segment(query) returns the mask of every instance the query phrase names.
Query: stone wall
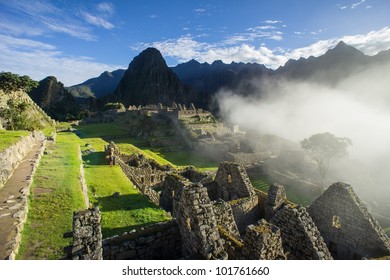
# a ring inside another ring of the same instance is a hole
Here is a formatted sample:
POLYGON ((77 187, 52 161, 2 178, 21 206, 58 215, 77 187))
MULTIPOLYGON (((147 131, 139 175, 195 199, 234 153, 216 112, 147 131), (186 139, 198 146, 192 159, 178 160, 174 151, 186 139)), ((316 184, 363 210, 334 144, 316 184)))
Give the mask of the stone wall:
POLYGON ((235 200, 241 198, 253 196, 255 195, 252 185, 243 166, 235 163, 227 162, 221 162, 216 175, 215 180, 218 186, 217 191, 216 198, 221 198, 226 201, 235 200))
POLYGON ((268 219, 272 217, 280 208, 284 206, 284 205, 287 200, 286 192, 283 186, 279 185, 275 183, 271 185, 268 191, 268 194, 267 199, 265 203, 265 215, 266 219, 268 219))
MULTIPOLYGON (((13 231, 13 236, 9 246, 10 250, 10 253, 7 259, 15 259, 19 249, 21 239, 21 235, 27 218, 28 210, 28 199, 30 192, 31 187, 36 170, 38 167, 46 146, 46 140, 44 140, 38 145, 41 145, 37 153, 31 161, 32 170, 30 175, 26 179, 27 185, 19 190, 20 196, 16 198, 16 204, 12 207, 17 207, 16 212, 12 217, 16 220, 16 224, 13 231)), ((43 134, 40 136, 43 137, 43 134)))
POLYGON ((255 194, 255 196, 247 197, 232 201, 229 202, 232 208, 233 213, 239 232, 245 232, 247 226, 256 222, 261 218, 258 205, 258 198, 255 194))
POLYGON ((390 244, 388 238, 377 222, 368 212, 366 207, 357 196, 350 185, 343 183, 335 183, 328 188, 308 209, 309 212, 322 235, 326 241, 333 256, 337 259, 361 259, 362 257, 371 258, 375 258, 390 255, 390 244))
POLYGON ((219 200, 213 202, 213 207, 216 221, 218 226, 223 228, 225 230, 232 236, 236 238, 240 238, 240 236, 236 222, 234 218, 232 207, 228 203, 223 201, 224 200, 219 199, 219 200))
POLYGON ((265 158, 264 153, 229 153, 225 156, 225 160, 237 163, 245 166, 248 165, 261 162, 261 161, 265 160, 265 158))
POLYGON ((243 259, 242 255, 242 251, 244 247, 244 243, 243 242, 240 238, 236 238, 228 233, 225 229, 219 226, 218 225, 218 230, 221 238, 224 242, 224 249, 228 255, 228 259, 231 260, 236 260, 243 259))
POLYGON ((183 257, 188 257, 204 259, 226 259, 227 255, 223 248, 223 242, 219 234, 215 217, 213 206, 208 196, 206 188, 199 184, 194 183, 188 186, 183 187, 175 196, 173 207, 173 215, 176 219, 180 229, 180 233, 182 240, 182 253, 183 257))
POLYGON ((281 209, 277 211, 271 219, 270 222, 275 225, 281 230, 281 234, 284 252, 286 253, 288 259, 305 260, 307 259, 312 260, 321 260, 332 259, 328 249, 320 233, 305 208, 299 205, 291 204, 285 204, 281 209))
POLYGON ((246 229, 246 233, 244 239, 244 246, 242 252, 243 258, 249 260, 269 260, 286 259, 283 249, 280 229, 277 227, 269 223, 266 220, 262 219, 255 225, 249 225, 246 229))
POLYGON ((98 208, 96 208, 79 211, 74 213, 73 220, 73 237, 72 252, 71 252, 73 260, 99 260, 103 259, 102 252, 101 216, 98 208))
POLYGON ((181 259, 181 240, 178 226, 175 220, 159 223, 144 227, 118 237, 114 237, 103 240, 103 258, 106 260, 162 260, 181 259))
POLYGON ((176 193, 186 185, 190 184, 191 182, 180 176, 176 174, 168 174, 163 182, 160 183, 160 187, 162 190, 160 194, 160 199, 159 204, 164 210, 168 212, 172 212, 173 208, 173 202, 175 194, 176 193))
POLYGON ((14 170, 31 149, 35 145, 40 141, 43 141, 44 137, 43 133, 39 132, 33 132, 27 136, 22 138, 15 144, 11 146, 2 152, 0 154, 0 190, 4 186, 5 182, 10 178, 14 170))

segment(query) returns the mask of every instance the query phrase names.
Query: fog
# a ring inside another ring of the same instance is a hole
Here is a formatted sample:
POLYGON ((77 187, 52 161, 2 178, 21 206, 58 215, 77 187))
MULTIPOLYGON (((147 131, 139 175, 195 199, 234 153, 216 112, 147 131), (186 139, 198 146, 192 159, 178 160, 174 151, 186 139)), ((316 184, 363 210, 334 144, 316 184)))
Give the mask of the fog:
MULTIPOLYGON (((330 132, 339 137, 349 137, 354 144, 348 148, 349 154, 348 159, 349 165, 353 162, 367 170, 373 179, 372 186, 364 186, 358 183, 357 188, 370 188, 369 192, 374 191, 378 196, 383 194, 390 195, 390 83, 389 79, 390 64, 370 68, 353 75, 336 84, 329 86, 313 82, 300 82, 277 79, 253 80, 252 82, 258 90, 258 94, 251 97, 242 97, 230 91, 220 91, 217 95, 217 100, 222 118, 231 123, 239 124, 243 130, 254 130, 261 133, 272 134, 298 142, 316 133, 330 132)), ((351 174, 349 178, 341 177, 336 179, 351 181, 357 183, 351 174)))

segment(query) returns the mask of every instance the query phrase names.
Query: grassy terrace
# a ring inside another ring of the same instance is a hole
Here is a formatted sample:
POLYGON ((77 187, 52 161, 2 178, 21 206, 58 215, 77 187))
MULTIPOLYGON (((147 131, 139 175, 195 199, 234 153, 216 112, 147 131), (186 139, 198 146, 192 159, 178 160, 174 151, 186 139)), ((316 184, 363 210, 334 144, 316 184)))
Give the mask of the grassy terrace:
POLYGON ((119 166, 114 166, 110 167, 105 160, 103 149, 106 142, 99 138, 87 138, 85 134, 81 142, 83 151, 92 147, 84 147, 87 143, 94 148, 95 152, 88 155, 83 156, 85 176, 88 187, 90 202, 99 206, 102 216, 102 231, 103 237, 108 237, 125 232, 143 225, 145 225, 170 219, 164 211, 151 202, 144 196, 138 192, 122 171, 119 166), (120 196, 113 196, 114 192, 119 192, 120 196))
POLYGON ((85 208, 79 180, 79 171, 80 161, 78 157, 78 137, 71 133, 59 133, 55 144, 48 144, 47 149, 47 154, 43 155, 39 166, 36 172, 29 201, 29 209, 28 218, 23 231, 21 245, 17 259, 58 259, 64 257, 64 253, 63 248, 71 244, 71 238, 66 239, 63 237, 64 233, 72 231, 72 223, 73 211, 85 208))
POLYGON ((170 151, 166 151, 163 149, 151 149, 145 141, 130 137, 113 140, 117 145, 122 153, 126 154, 139 153, 143 153, 147 157, 156 160, 158 163, 163 165, 168 164, 178 168, 187 166, 192 165, 203 171, 208 170, 217 170, 219 162, 211 160, 201 155, 186 150, 170 151))
MULTIPOLYGON (((310 205, 310 204, 312 200, 307 196, 303 193, 297 190, 285 186, 286 191, 287 199, 295 203, 302 204, 300 205, 306 206, 310 205)), ((268 193, 269 187, 271 184, 266 177, 262 176, 250 176, 251 184, 252 182, 253 187, 264 192, 268 193)))
POLYGON ((23 136, 26 136, 30 133, 27 131, 12 131, 0 130, 0 152, 4 151, 6 149, 12 145, 18 142, 23 136))

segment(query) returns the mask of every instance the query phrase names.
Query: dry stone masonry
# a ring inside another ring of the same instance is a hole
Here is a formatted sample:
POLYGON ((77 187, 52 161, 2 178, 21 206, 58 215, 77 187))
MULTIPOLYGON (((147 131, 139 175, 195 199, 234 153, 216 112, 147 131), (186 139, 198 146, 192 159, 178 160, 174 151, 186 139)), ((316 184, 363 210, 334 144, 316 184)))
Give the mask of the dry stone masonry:
POLYGON ((102 254, 102 244, 101 221, 101 217, 100 213, 99 208, 95 207, 96 208, 79 211, 74 213, 73 220, 73 235, 72 260, 99 260, 103 259, 102 254))
POLYGON ((136 154, 130 156, 121 154, 114 143, 110 143, 106 150, 111 162, 113 157, 128 177, 143 194, 173 216, 172 220, 135 229, 130 232, 104 240, 102 244, 99 228, 100 219, 86 211, 76 215, 75 221, 80 225, 74 229, 74 259, 89 259, 102 257, 106 259, 295 259, 329 260, 333 257, 337 258, 378 257, 390 255, 390 247, 386 236, 351 189, 345 186, 331 187, 309 208, 309 213, 304 207, 288 201, 284 187, 277 184, 271 185, 268 194, 254 189, 243 166, 237 163, 221 162, 214 180, 212 174, 199 172, 195 168, 175 169, 170 166, 162 166, 152 160, 136 154), (95 239, 94 234, 99 234, 95 239))
POLYGON ((308 208, 310 214, 326 242, 334 258, 339 259, 349 259, 374 258, 390 255, 390 245, 389 240, 375 219, 368 213, 367 209, 358 197, 351 186, 347 184, 338 182, 332 185, 308 208))

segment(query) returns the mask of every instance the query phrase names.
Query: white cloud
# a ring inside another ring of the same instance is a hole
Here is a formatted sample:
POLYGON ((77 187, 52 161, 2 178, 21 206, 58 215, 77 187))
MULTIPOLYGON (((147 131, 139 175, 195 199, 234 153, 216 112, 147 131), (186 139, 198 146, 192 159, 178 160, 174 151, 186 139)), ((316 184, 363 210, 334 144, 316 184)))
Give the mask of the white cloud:
POLYGON ((366 2, 366 0, 362 0, 360 1, 355 3, 351 5, 351 9, 355 9, 356 8, 365 2, 366 2))
MULTIPOLYGON (((380 51, 390 49, 390 27, 384 27, 382 29, 363 34, 333 38, 326 40, 321 40, 311 45, 291 50, 286 50, 282 48, 269 49, 263 44, 259 48, 249 44, 251 37, 247 37, 241 34, 232 36, 220 43, 213 43, 201 42, 190 35, 186 35, 176 39, 171 39, 149 43, 140 43, 132 47, 133 50, 141 51, 147 47, 154 47, 160 50, 164 56, 173 58, 180 63, 195 59, 201 62, 206 62, 211 63, 215 60, 221 60, 228 64, 233 61, 242 62, 254 62, 262 64, 274 69, 285 64, 290 59, 298 59, 302 57, 306 58, 310 56, 320 56, 330 49, 335 47, 339 41, 343 40, 347 44, 356 48, 368 55, 374 55, 380 51)), ((273 34, 275 41, 279 35, 282 40, 282 32, 273 34)))
POLYGON ((108 30, 115 28, 115 26, 111 23, 102 17, 92 15, 88 13, 84 12, 83 15, 85 20, 89 23, 98 27, 101 27, 108 30))
MULTIPOLYGON (((362 0, 357 2, 356 2, 350 5, 343 5, 339 4, 335 5, 340 9, 342 10, 351 9, 355 9, 357 8, 366 2, 366 0, 362 0)), ((370 5, 365 5, 367 6, 364 8, 368 9, 372 7, 370 5)))
POLYGON ((115 10, 113 4, 111 3, 106 2, 102 2, 97 5, 97 10, 99 11, 107 14, 110 15, 114 14, 115 10))
POLYGON ((2 3, 8 9, 17 15, 19 17, 6 19, 4 17, 0 18, 0 24, 1 26, 0 33, 5 33, 15 35, 21 35, 25 34, 31 36, 37 36, 47 34, 54 32, 67 34, 73 37, 89 41, 97 39, 84 24, 70 13, 57 7, 45 0, 33 1, 19 0, 21 1, 3 1, 2 3))
POLYGON ((103 63, 99 63, 88 57, 72 56, 67 56, 63 54, 54 46, 37 41, 12 37, 13 36, 0 35, 0 56, 1 66, 0 71, 8 71, 22 75, 27 75, 36 80, 40 80, 50 75, 56 76, 61 82, 68 86, 80 83, 90 78, 98 75, 105 71, 110 71, 126 67, 117 65, 108 65, 103 63))
POLYGON ((267 20, 265 21, 262 22, 268 24, 274 24, 281 23, 284 21, 276 20, 267 20))
POLYGON ((203 8, 198 8, 193 10, 195 11, 194 12, 199 15, 204 14, 207 10, 203 8))

